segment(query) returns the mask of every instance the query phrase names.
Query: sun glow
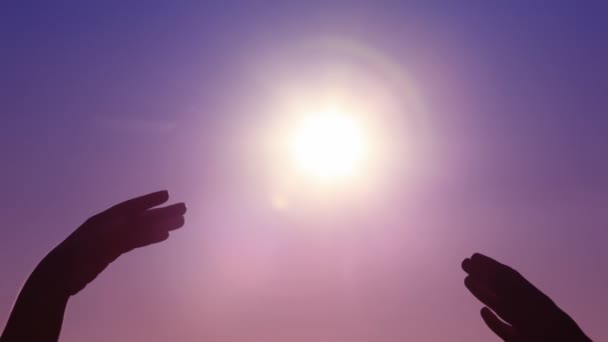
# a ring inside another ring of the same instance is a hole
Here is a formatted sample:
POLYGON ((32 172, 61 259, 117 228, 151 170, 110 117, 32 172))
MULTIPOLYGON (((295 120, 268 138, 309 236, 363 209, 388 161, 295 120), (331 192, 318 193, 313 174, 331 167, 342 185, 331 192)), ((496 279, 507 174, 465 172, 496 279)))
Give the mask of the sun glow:
POLYGON ((302 171, 323 181, 331 181, 353 177, 361 167, 368 151, 368 146, 361 122, 357 121, 355 117, 336 109, 330 109, 304 116, 297 124, 289 148, 295 163, 302 171))
POLYGON ((424 173, 429 153, 428 147, 426 111, 414 85, 401 65, 372 48, 349 41, 328 39, 281 48, 262 55, 251 67, 254 83, 260 87, 248 105, 238 109, 250 113, 260 113, 260 120, 248 121, 246 129, 252 132, 245 141, 248 154, 247 165, 252 166, 251 173, 273 209, 295 213, 302 213, 312 210, 332 208, 350 208, 357 203, 377 203, 397 184, 402 187, 414 186, 424 173))

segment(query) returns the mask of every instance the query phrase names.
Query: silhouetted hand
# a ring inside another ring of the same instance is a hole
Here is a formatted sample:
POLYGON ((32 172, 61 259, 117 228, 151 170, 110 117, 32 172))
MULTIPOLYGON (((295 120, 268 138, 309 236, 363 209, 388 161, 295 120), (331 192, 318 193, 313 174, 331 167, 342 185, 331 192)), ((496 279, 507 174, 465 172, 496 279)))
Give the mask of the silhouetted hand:
POLYGON ((547 296, 539 290, 515 270, 486 256, 477 253, 462 262, 462 268, 468 275, 465 279, 465 285, 476 298, 486 305, 481 311, 481 316, 490 329, 497 335, 505 341, 514 342, 566 341, 572 342, 581 341, 591 341, 578 326, 575 321, 564 312, 547 296))
POLYGON ((109 265, 121 255, 134 249, 166 240, 169 236, 169 232, 183 226, 186 209, 185 204, 180 203, 165 207, 150 209, 168 201, 168 194, 165 190, 126 201, 90 218, 48 255, 41 264, 43 270, 48 276, 52 276, 56 284, 63 286, 69 295, 73 295, 80 291, 109 265))
POLYGON ((99 275, 107 266, 121 255, 134 249, 166 240, 169 236, 169 232, 184 226, 185 203, 152 209, 168 200, 168 191, 161 191, 126 201, 90 218, 46 256, 31 274, 20 293, 1 337, 0 342, 19 341, 57 341, 61 328, 64 313, 69 297, 79 292, 99 275))

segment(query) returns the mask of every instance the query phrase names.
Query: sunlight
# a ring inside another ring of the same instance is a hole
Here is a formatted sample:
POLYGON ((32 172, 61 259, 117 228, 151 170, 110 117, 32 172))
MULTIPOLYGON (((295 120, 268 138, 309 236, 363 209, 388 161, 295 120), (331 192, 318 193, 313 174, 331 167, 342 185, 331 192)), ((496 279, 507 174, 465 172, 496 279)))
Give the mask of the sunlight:
POLYGON ((293 159, 297 166, 308 174, 321 180, 328 181, 347 178, 355 174, 364 160, 367 149, 364 133, 360 124, 354 117, 335 109, 328 109, 303 117, 297 125, 293 135, 290 147, 293 159))
POLYGON ((398 181, 400 187, 408 187, 413 197, 417 181, 425 174, 426 158, 431 155, 428 148, 426 111, 414 83, 399 63, 372 48, 345 40, 328 39, 269 51, 251 64, 252 79, 259 88, 257 97, 238 110, 250 113, 260 113, 260 120, 247 122, 247 137, 243 146, 248 152, 248 165, 252 166, 253 182, 272 209, 292 215, 323 211, 337 213, 363 203, 369 204, 380 203, 398 181))

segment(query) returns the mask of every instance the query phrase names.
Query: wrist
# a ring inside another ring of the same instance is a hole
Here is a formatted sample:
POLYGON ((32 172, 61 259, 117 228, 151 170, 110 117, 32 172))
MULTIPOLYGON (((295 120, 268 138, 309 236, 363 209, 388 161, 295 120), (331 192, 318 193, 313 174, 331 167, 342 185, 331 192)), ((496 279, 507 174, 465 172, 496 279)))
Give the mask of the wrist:
POLYGON ((53 282, 53 278, 44 268, 39 265, 30 276, 25 283, 19 294, 12 310, 5 328, 0 338, 0 342, 11 341, 32 341, 57 342, 60 332, 64 313, 69 299, 69 295, 53 282))
POLYGON ((65 283, 65 277, 61 275, 52 259, 52 255, 49 254, 38 264, 25 283, 23 290, 29 293, 36 294, 43 297, 41 300, 48 301, 60 301, 67 300, 70 296, 67 285, 65 283))

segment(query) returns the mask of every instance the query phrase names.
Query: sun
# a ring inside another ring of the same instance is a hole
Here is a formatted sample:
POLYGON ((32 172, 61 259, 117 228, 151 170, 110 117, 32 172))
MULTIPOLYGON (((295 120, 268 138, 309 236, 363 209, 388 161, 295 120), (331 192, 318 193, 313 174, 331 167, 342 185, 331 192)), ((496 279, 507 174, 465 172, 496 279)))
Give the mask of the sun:
POLYGON ((353 177, 361 168, 367 152, 367 142, 361 123, 353 116, 336 109, 329 109, 303 116, 297 124, 291 140, 290 149, 293 160, 300 170, 317 179, 325 181, 341 180, 353 177))

